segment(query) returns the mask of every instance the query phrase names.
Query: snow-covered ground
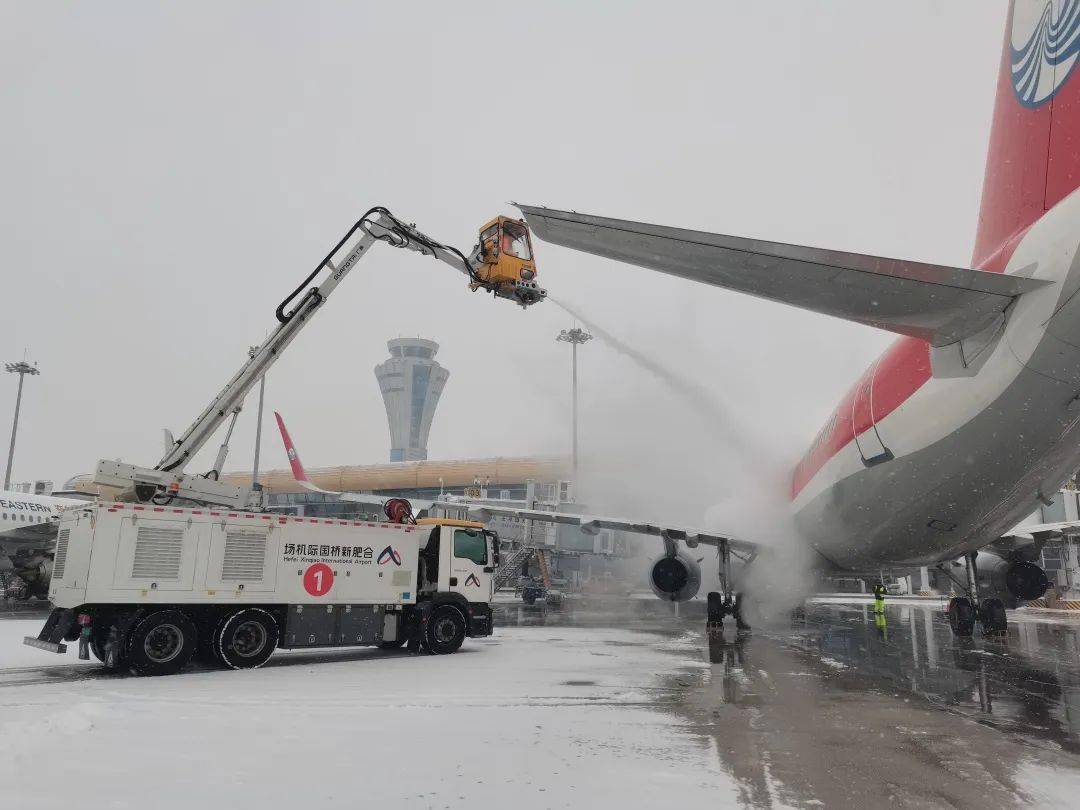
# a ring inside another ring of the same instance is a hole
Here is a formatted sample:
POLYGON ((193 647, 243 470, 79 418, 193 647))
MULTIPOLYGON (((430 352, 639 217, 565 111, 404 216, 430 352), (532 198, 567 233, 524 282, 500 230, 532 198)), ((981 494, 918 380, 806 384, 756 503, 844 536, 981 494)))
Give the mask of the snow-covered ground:
POLYGON ((458 655, 426 658, 369 649, 277 654, 266 668, 247 672, 195 671, 168 678, 98 677, 95 663, 76 667, 74 650, 60 657, 20 646, 22 636, 38 632, 41 620, 0 621, 0 783, 13 808, 205 808, 410 807, 421 808, 734 807, 737 791, 708 745, 663 707, 671 677, 687 666, 700 666, 700 656, 657 636, 610 629, 555 627, 500 628, 490 640, 469 640, 458 655), (30 667, 4 681, 4 669, 30 667))

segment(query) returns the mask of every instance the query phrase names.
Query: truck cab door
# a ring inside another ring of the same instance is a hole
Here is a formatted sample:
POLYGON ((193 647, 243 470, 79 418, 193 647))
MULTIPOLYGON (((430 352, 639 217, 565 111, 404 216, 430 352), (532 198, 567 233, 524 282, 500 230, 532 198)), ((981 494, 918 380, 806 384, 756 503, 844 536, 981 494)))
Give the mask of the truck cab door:
POLYGON ((494 566, 490 549, 489 533, 482 529, 444 526, 441 531, 441 570, 446 573, 440 576, 440 590, 461 594, 470 602, 489 602, 492 594, 494 566), (441 580, 446 577, 445 586, 441 580))

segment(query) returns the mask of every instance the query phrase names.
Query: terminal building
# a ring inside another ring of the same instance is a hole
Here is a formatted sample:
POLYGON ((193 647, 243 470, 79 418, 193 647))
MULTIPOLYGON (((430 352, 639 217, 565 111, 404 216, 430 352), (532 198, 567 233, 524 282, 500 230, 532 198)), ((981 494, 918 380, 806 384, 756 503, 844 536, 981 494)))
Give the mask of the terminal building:
POLYGON ((385 404, 391 440, 390 462, 424 461, 428 456, 427 446, 434 412, 450 373, 433 359, 440 346, 434 341, 418 338, 399 338, 388 341, 389 359, 374 368, 385 404))
MULTIPOLYGON (((382 503, 391 496, 410 498, 416 507, 442 498, 466 498, 472 502, 492 501, 553 511, 578 511, 586 507, 574 502, 570 458, 559 456, 536 456, 436 461, 420 461, 307 469, 308 477, 319 488, 351 495, 347 502, 333 495, 309 491, 298 484, 288 468, 260 472, 260 481, 272 510, 301 516, 371 520, 383 520, 382 503)), ((507 548, 525 544, 545 549, 553 577, 570 585, 620 573, 623 563, 652 539, 605 530, 590 535, 573 526, 560 526, 499 517, 489 522, 507 548)), ((250 473, 231 473, 222 479, 240 485, 250 485, 250 473)))

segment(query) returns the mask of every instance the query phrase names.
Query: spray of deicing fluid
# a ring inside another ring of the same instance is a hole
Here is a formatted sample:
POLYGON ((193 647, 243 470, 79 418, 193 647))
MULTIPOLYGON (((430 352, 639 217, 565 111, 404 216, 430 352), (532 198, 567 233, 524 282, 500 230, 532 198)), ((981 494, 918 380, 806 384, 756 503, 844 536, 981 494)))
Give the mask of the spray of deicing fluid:
MULTIPOLYGON (((609 508, 617 514, 632 514, 651 521, 653 516, 721 531, 760 544, 764 560, 770 553, 781 555, 751 572, 760 606, 783 610, 801 600, 810 578, 809 548, 799 544, 787 505, 788 459, 780 456, 780 449, 738 413, 737 406, 725 402, 705 386, 626 343, 570 305, 548 298, 593 334, 596 339, 660 381, 682 407, 697 416, 698 426, 666 425, 660 433, 674 444, 649 447, 647 455, 635 455, 636 448, 611 440, 612 430, 588 444, 609 439, 599 452, 586 452, 583 474, 587 500, 596 507, 609 508), (699 427, 708 431, 703 447, 696 436, 699 427)), ((628 584, 636 586, 646 577, 656 550, 652 548, 623 572, 628 584)), ((707 580, 716 585, 712 556, 703 563, 707 580)), ((613 433, 641 433, 637 426, 621 425, 613 433)), ((606 422, 619 424, 620 415, 612 415, 606 422)))
POLYGON ((574 307, 549 296, 549 300, 585 326, 594 336, 616 352, 630 360, 668 385, 670 390, 701 417, 715 435, 722 448, 735 454, 741 466, 761 470, 770 465, 762 453, 763 442, 755 440, 754 433, 736 414, 711 391, 696 381, 686 377, 629 345, 585 316, 574 307))

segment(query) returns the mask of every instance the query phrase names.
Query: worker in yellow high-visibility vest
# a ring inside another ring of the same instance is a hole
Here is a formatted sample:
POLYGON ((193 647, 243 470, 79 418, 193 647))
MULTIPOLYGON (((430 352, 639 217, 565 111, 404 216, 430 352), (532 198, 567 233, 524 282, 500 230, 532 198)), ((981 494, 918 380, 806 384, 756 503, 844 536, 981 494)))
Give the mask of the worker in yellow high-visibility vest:
POLYGON ((883 583, 879 582, 873 587, 874 601, 874 612, 877 614, 884 614, 885 600, 886 589, 883 583))

